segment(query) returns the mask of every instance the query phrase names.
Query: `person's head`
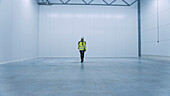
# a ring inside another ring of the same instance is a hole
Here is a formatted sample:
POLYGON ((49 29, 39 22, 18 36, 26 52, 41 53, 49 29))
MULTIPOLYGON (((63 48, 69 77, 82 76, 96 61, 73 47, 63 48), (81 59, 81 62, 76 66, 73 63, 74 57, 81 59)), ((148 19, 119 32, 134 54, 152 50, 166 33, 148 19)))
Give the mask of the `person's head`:
POLYGON ((81 41, 84 41, 84 37, 83 38, 82 36, 81 41))

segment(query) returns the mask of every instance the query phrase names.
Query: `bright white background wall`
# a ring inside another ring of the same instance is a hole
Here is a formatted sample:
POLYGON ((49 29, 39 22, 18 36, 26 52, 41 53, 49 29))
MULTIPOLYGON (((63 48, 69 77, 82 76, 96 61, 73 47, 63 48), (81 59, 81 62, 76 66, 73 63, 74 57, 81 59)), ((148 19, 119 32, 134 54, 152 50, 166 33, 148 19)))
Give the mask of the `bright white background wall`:
POLYGON ((38 5, 36 0, 0 0, 0 62, 6 62, 21 59, 36 57, 38 56, 38 5))
POLYGON ((75 57, 79 56, 79 53, 77 47, 78 42, 82 36, 84 36, 87 43, 87 51, 86 53, 87 57, 137 57, 138 48, 138 44, 137 17, 137 12, 136 5, 135 5, 131 7, 106 7, 96 6, 98 7, 90 6, 40 6, 39 23, 39 55, 40 57, 44 56, 67 57, 75 57))
POLYGON ((155 55, 166 56, 170 56, 170 0, 141 0, 142 8, 141 7, 142 15, 142 54, 147 55, 155 55), (157 44, 158 37, 159 36, 160 42, 158 43, 157 44), (157 20, 159 23, 159 25, 157 25, 157 20), (158 34, 158 28, 159 30, 159 35, 158 34), (158 6, 157 8, 157 4, 158 2, 158 6), (158 7, 158 12, 157 10, 158 7), (158 16, 158 20, 157 18, 158 16))

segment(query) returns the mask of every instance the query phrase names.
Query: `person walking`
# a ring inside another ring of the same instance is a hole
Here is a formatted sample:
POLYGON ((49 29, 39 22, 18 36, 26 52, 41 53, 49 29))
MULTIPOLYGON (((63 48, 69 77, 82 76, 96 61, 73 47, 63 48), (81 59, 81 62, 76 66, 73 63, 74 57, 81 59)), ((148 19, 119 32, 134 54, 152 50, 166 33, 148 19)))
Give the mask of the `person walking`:
POLYGON ((86 50, 86 42, 84 41, 84 37, 82 37, 80 41, 78 43, 78 50, 80 51, 81 63, 85 62, 84 61, 84 54, 86 50))

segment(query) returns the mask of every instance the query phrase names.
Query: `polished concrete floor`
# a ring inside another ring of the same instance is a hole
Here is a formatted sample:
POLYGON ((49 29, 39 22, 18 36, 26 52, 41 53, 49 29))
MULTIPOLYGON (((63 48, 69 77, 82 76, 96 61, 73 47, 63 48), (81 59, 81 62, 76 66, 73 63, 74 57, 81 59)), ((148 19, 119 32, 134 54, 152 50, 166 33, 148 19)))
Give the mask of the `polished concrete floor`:
POLYGON ((170 60, 162 58, 150 58, 145 58, 86 58, 84 64, 79 63, 79 58, 40 58, 29 60, 4 64, 0 65, 0 96, 170 96, 170 60))

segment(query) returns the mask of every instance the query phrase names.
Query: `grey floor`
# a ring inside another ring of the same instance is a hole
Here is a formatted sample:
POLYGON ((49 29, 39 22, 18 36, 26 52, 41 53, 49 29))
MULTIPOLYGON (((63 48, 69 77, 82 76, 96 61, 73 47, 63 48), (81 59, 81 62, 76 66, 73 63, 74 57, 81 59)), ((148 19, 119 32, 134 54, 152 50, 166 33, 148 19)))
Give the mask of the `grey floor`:
POLYGON ((162 58, 87 58, 84 64, 79 63, 79 58, 38 58, 36 59, 23 61, 0 65, 0 96, 170 96, 170 60, 162 58))

